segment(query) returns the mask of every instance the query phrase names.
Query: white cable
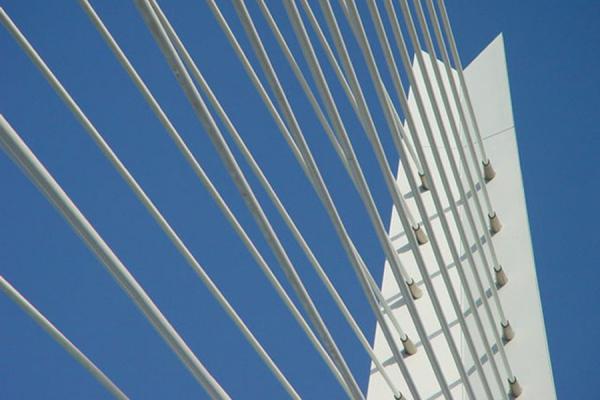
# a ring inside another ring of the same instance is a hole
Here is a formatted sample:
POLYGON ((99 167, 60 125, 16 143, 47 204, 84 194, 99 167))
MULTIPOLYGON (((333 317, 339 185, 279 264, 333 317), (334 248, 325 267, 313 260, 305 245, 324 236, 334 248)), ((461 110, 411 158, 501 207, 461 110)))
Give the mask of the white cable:
MULTIPOLYGON (((345 59, 348 61, 343 65, 347 66, 347 74, 349 77, 353 76, 355 77, 353 83, 356 89, 356 94, 357 98, 362 99, 363 105, 364 103, 363 109, 368 116, 368 107, 365 102, 357 80, 352 71, 353 70, 351 62, 347 56, 347 52, 333 12, 328 2, 323 1, 321 4, 328 25, 334 39, 335 44, 342 56, 346 55, 345 59)), ((443 375, 439 369, 439 365, 435 357, 435 354, 431 348, 428 356, 430 359, 435 373, 437 365, 438 369, 438 372, 436 376, 443 380, 443 375)), ((426 333, 420 331, 419 336, 422 338, 426 351, 428 346, 426 333)), ((385 96, 379 97, 385 110, 385 96)), ((390 126, 394 125, 393 118, 388 118, 387 120, 390 126)), ((402 155, 401 161, 408 164, 408 159, 402 155)), ((416 185, 412 186, 412 191, 419 193, 416 185)), ((385 92, 381 86, 379 86, 379 94, 383 93, 385 95, 385 92)), ((448 389, 445 394, 448 398, 450 395, 448 389)), ((394 136, 395 140, 397 140, 399 136, 394 136)), ((386 116, 390 116, 386 112, 386 116)), ((389 114, 389 109, 386 110, 389 114)), ((414 184, 414 181, 410 181, 414 184)))
MULTIPOLYGON (((492 349, 490 345, 469 284, 464 271, 462 262, 459 255, 457 247, 455 243, 438 193, 437 188, 432 190, 432 195, 436 209, 441 221, 444 234, 448 242, 453 261, 457 267, 460 279, 466 293, 469 306, 473 312, 477 328, 483 341, 484 348, 490 361, 496 382, 498 385, 503 396, 505 396, 502 380, 494 358, 492 349)), ((396 15, 391 2, 386 2, 385 4, 399 50, 400 50, 402 61, 408 74, 409 80, 414 92, 421 117, 427 134, 431 133, 429 122, 423 108, 420 92, 416 84, 412 70, 412 67, 396 15)), ((411 113, 405 99, 402 107, 406 109, 408 124, 414 124, 411 113)), ((398 77, 394 75, 396 87, 399 87, 399 91, 404 92, 402 85, 398 77)), ((491 396, 491 388, 486 384, 487 380, 483 380, 488 396, 491 396)), ((479 358, 477 358, 473 360, 478 367, 479 358)), ((421 148, 420 156, 424 158, 424 154, 421 148)), ((448 183, 443 181, 443 186, 448 183)), ((428 136, 428 140, 431 140, 431 136, 428 136)), ((448 190, 447 186, 443 187, 448 190)), ((456 213, 454 217, 456 220, 456 213)))
MULTIPOLYGON (((408 52, 392 2, 386 1, 386 7, 400 54, 412 88, 428 141, 432 147, 435 163, 439 170, 443 186, 448 196, 453 196, 433 136, 429 119, 425 111, 419 88, 416 82, 408 52)), ((461 260, 444 212, 437 189, 433 189, 432 194, 437 211, 440 216, 445 235, 454 261, 458 268, 459 274, 463 274, 463 264, 461 260)), ((482 337, 484 347, 489 354, 492 350, 479 316, 478 309, 474 303, 470 287, 467 283, 463 283, 469 303, 482 337)), ((497 383, 503 396, 506 397, 502 380, 494 357, 488 356, 497 383)), ((453 197, 449 200, 451 211, 456 222, 461 228, 462 226, 453 197)), ((478 274, 473 262, 468 262, 469 266, 473 274, 478 274)), ((420 139, 415 135, 415 143, 418 142, 416 149, 420 149, 420 139)), ((413 118, 408 108, 407 117, 409 121, 413 118)), ((420 158, 426 159, 421 147, 420 158)), ((476 285, 480 293, 482 292, 482 285, 476 285)), ((466 282, 466 278, 462 275, 461 281, 466 282)), ((461 240, 466 240, 462 235, 461 240)), ((467 252, 468 257, 471 252, 467 252)))
MULTIPOLYGON (((298 79, 301 80, 303 88, 305 88, 307 96, 317 101, 301 71, 287 44, 276 23, 272 17, 264 0, 259 0, 259 5, 261 8, 274 32, 276 37, 294 70, 298 73, 298 79)), ((344 151, 337 141, 337 136, 336 136, 323 115, 324 120, 321 121, 326 131, 328 131, 329 136, 332 141, 336 141, 337 146, 334 146, 340 157, 347 165, 347 160, 344 151)), ((370 282, 376 282, 369 271, 366 267, 364 270, 370 282)), ((375 283, 376 291, 377 291, 376 295, 378 298, 382 298, 381 291, 375 283)), ((395 317, 392 313, 391 318, 394 322, 394 325, 400 327, 395 317)), ((404 331, 398 327, 398 331, 401 337, 405 337, 404 331)), ((320 107, 317 105, 321 114, 320 107)), ((353 176, 350 170, 349 173, 353 176)))
MULTIPOLYGON (((216 17, 235 49, 243 64, 262 97, 277 121, 282 133, 287 134, 284 124, 280 123, 280 120, 271 103, 255 73, 249 63, 219 11, 213 1, 209 2, 216 17)), ((316 187, 320 187, 326 194, 319 194, 335 224, 337 232, 341 239, 345 249, 351 258, 352 264, 359 277, 362 275, 359 257, 355 251, 351 242, 328 195, 322 179, 320 184, 315 184, 316 187)), ((407 287, 402 284, 401 289, 403 294, 407 299, 409 310, 412 315, 416 315, 417 326, 422 326, 412 299, 411 294, 407 287)), ((293 140, 287 140, 295 155, 301 164, 304 165, 304 155, 298 154, 297 149, 293 140)), ((309 177, 314 176, 308 170, 307 174, 309 177)), ((371 298, 370 293, 367 293, 367 299, 371 298)), ((310 152, 308 152, 307 158, 311 158, 310 152)), ((370 290, 367 283, 366 291, 370 290)), ((396 275, 396 279, 403 279, 396 275)), ((302 135, 299 141, 303 141, 302 135)), ((314 178, 310 178, 313 183, 314 178)), ((393 271, 395 275, 398 271, 393 271)), ((361 285, 363 284, 361 279, 361 285)))
MULTIPOLYGON (((19 165, 29 178, 61 213, 90 249, 98 258, 144 314, 149 321, 186 366, 195 378, 205 389, 212 399, 229 400, 229 396, 199 360, 181 337, 131 274, 127 268, 115 254, 45 168, 4 118, 0 114, 0 141, 4 148, 19 165)), ((4 22, 12 22, 0 7, 0 16, 4 22)))
MULTIPOLYGON (((193 61, 190 60, 191 67, 197 80, 199 80, 202 87, 207 93, 217 111, 230 132, 233 136, 234 140, 246 158, 257 175, 286 222, 303 248, 308 257, 330 293, 334 298, 339 297, 334 288, 316 259, 308 247, 279 200, 266 180, 243 142, 237 133, 235 128, 214 97, 212 93, 197 70, 193 65, 193 61)), ((264 90, 252 68, 247 61, 245 56, 220 13, 216 10, 215 15, 223 28, 251 77, 256 84, 257 88, 277 121, 281 121, 264 90)), ((395 316, 390 313, 389 317, 399 333, 402 343, 406 351, 410 353, 414 352, 414 346, 408 337, 401 328, 395 316)), ((364 274, 371 281, 373 281, 370 271, 365 267, 363 262, 360 260, 364 274)), ((384 299, 378 287, 375 292, 379 299, 384 299)), ((283 132, 285 128, 283 123, 277 124, 283 132)), ((386 340, 393 340, 391 334, 387 334, 386 340)), ((378 313, 378 308, 373 304, 374 313, 378 313)), ((337 302, 344 306, 340 298, 337 302)), ((388 304, 380 300, 384 307, 388 304)), ((382 323, 384 323, 383 316, 380 316, 382 323)), ((358 326, 356 326, 354 331, 358 331, 358 326)), ((291 140, 287 143, 293 143, 291 140)), ((299 161, 302 165, 305 163, 299 161)), ((370 291, 367 291, 370 297, 370 291)), ((389 346, 395 346, 393 343, 389 346)))
MULTIPOLYGON (((470 129, 466 120, 466 116, 460 98, 454 75, 452 71, 448 54, 442 34, 434 4, 432 0, 427 0, 427 4, 436 36, 438 47, 441 51, 446 72, 453 96, 459 115, 461 124, 464 128, 468 136, 466 141, 470 152, 469 156, 474 166, 478 179, 476 183, 480 185, 488 210, 488 216, 495 214, 490 201, 485 180, 480 167, 472 140, 468 139, 470 136, 470 129)), ((488 244, 494 266, 494 270, 498 273, 502 268, 498 260, 494 245, 486 225, 485 218, 481 219, 483 215, 483 210, 480 202, 477 197, 479 191, 474 190, 475 185, 471 185, 470 189, 477 201, 476 205, 482 222, 486 240, 488 244)))
MULTIPOLYGON (((341 69, 313 11, 308 0, 300 0, 303 7, 308 17, 310 23, 318 38, 335 73, 355 112, 362 124, 364 119, 359 110, 355 98, 344 74, 341 69)), ((420 174, 423 175, 422 166, 415 153, 414 147, 408 136, 402 136, 401 144, 407 148, 411 159, 415 164, 420 174)), ((386 88, 385 92, 397 123, 402 124, 401 120, 386 88)))
MULTIPOLYGON (((342 1, 342 7, 361 49, 366 62, 381 105, 384 110, 386 120, 390 129, 395 127, 394 120, 388 107, 381 78, 358 11, 355 4, 351 2, 347 3, 342 1)), ((460 353, 452 335, 438 297, 419 249, 413 247, 413 253, 424 282, 430 295, 433 307, 457 369, 470 398, 475 399, 474 392, 469 377, 461 360, 460 353)), ((448 385, 438 365, 432 363, 435 372, 443 395, 447 398, 452 398, 448 385)), ((406 226, 406 222, 401 218, 403 225, 406 226)), ((459 306, 459 312, 462 313, 462 309, 459 306)))
MULTIPOLYGON (((287 380, 265 350, 214 283, 178 235, 117 156, 91 122, 41 58, 16 27, 12 25, 9 29, 15 38, 69 108, 122 177, 134 192, 136 196, 145 207, 189 264, 199 276, 208 289, 262 359, 276 376, 283 382, 287 382, 287 380)), ((289 382, 285 386, 290 392, 294 391, 289 382)))
MULTIPOLYGON (((476 283, 498 347, 501 358, 506 369, 510 379, 514 378, 511 367, 505 352, 502 340, 499 334, 490 305, 471 251, 466 251, 467 259, 473 271, 476 283)), ((425 86, 434 112, 434 116, 442 137, 445 146, 449 147, 447 142, 448 138, 438 105, 431 86, 428 72, 425 66, 423 57, 421 52, 416 52, 416 57, 421 69, 423 73, 425 86)), ((468 250, 470 249, 468 240, 461 220, 458 216, 456 204, 452 193, 449 186, 445 187, 449 201, 450 206, 453 211, 460 238, 468 250)), ((418 38, 408 5, 407 0, 402 0, 400 3, 413 45, 418 48, 418 38)), ((460 193, 466 200, 464 188, 455 161, 453 157, 449 157, 451 168, 460 193)), ((506 320, 502 307, 499 301, 499 297, 493 282, 492 281, 491 288, 495 302, 502 319, 501 326, 506 320)), ((442 180, 447 182, 447 177, 443 165, 439 162, 438 166, 442 180)), ((466 208, 467 216, 472 216, 469 218, 470 226, 473 230, 472 214, 469 213, 470 208, 466 208)), ((434 140, 431 144, 433 153, 439 153, 434 140)), ((484 256, 483 250, 479 253, 484 256)), ((485 268, 489 273, 489 268, 485 268)), ((475 238, 478 234, 474 233, 475 238)))
MULTIPOLYGON (((483 165, 489 164, 490 161, 486 153, 478 123, 470 97, 463 71, 463 67, 458 52, 455 40, 448 16, 444 1, 442 0, 438 0, 438 4, 440 9, 444 29, 449 42, 454 63, 458 74, 461 87, 469 113, 470 118, 476 134, 476 137, 481 155, 481 161, 483 165)), ((474 141, 470 135, 469 138, 469 143, 474 141)))
MULTIPOLYGON (((285 6, 297 37, 312 74, 317 84, 321 97, 325 103, 328 114, 334 122, 334 126, 339 138, 353 175, 356 179, 356 184, 364 205, 367 209, 372 223, 388 257, 395 254, 395 249, 386 232, 357 159, 332 95, 329 88, 305 28, 301 20, 297 7, 293 1, 285 1, 285 6)), ((413 226, 410 220, 402 210, 403 201, 396 185, 395 180, 383 153, 379 151, 378 156, 382 172, 385 176, 389 190, 400 213, 407 219, 409 228, 411 230, 413 226)), ((403 371, 406 381, 412 380, 409 370, 403 371)), ((375 141, 380 148, 382 146, 372 134, 370 139, 375 141)))
MULTIPOLYGON (((402 60, 409 77, 419 112, 422 118, 423 123, 428 140, 431 146, 435 161, 442 179, 442 183, 449 199, 450 208, 456 223, 459 233, 460 239, 463 243, 468 243, 463 227, 447 177, 433 136, 429 119, 425 111, 419 88, 413 73, 412 67, 394 8, 391 2, 387 0, 386 5, 398 47, 402 56, 402 60)), ((406 2, 401 2, 405 16, 405 21, 409 23, 409 32, 415 48, 418 48, 418 40, 416 40, 416 34, 410 25, 411 19, 406 2)), ((479 275, 472 258, 471 251, 466 251, 468 263, 473 274, 477 279, 479 275)), ((498 385, 503 388, 502 381, 494 358, 490 359, 498 385)), ((487 305, 487 297, 480 280, 475 279, 483 303, 487 305)), ((445 232, 452 252, 457 252, 450 231, 445 232)), ((422 71, 426 73, 425 67, 423 65, 421 52, 415 52, 422 71)), ((496 325, 491 321, 489 304, 486 308, 486 313, 491 324, 496 325)), ((486 349, 491 348, 487 340, 487 336, 482 335, 486 349)), ((436 116, 439 128, 444 129, 440 119, 436 116)), ((498 337, 495 325, 493 329, 494 336, 497 342, 498 337)), ((435 99, 430 95, 430 101, 434 104, 435 99)), ((503 396, 506 396, 504 389, 502 389, 503 396)), ((437 195, 437 191, 435 191, 434 199, 437 195)), ((456 265, 463 265, 460 262, 456 265)), ((454 258, 458 254, 453 254, 454 258)), ((472 310, 477 311, 477 307, 472 310)), ((429 82, 425 80, 426 85, 429 82)))
MULTIPOLYGON (((246 146, 233 124, 192 59, 188 52, 157 3, 153 2, 153 6, 169 37, 191 72, 194 78, 210 101, 240 150, 264 188, 311 263, 332 297, 361 344, 372 360, 376 367, 382 374, 394 394, 399 393, 385 369, 373 351, 368 341, 349 311, 343 300, 306 242, 285 208, 246 146)), ((146 98, 151 95, 127 59, 118 56, 136 83, 139 81, 138 87, 143 91, 146 98)), ((167 121, 166 129, 171 130, 169 122, 167 121)), ((149 102, 153 102, 154 98, 150 97, 149 102)))
MULTIPOLYGON (((507 322, 503 308, 501 304, 495 283, 491 275, 491 268, 488 261, 483 247, 483 243, 477 229, 472 210, 468 201, 468 197, 459 173, 459 169, 454 155, 451 150, 451 146, 449 140, 444 140, 444 146, 447 151, 453 175, 459 189, 460 197, 466 212, 470 231, 475 242, 487 277, 495 304, 503 324, 507 322)), ((465 158, 464 150, 460 144, 460 137, 454 115, 449 104, 449 100, 445 87, 443 86, 436 55, 428 30, 423 33, 424 35, 435 77, 439 84, 442 101, 447 113, 450 124, 450 130, 453 134, 466 174, 476 204, 479 204, 479 214, 483 229, 486 238, 486 242, 493 246, 491 242, 491 237, 487 228, 479 200, 475 194, 476 190, 473 178, 465 158)), ((425 20, 420 3, 416 3, 415 7, 422 27, 426 29, 425 20)), ((447 139, 448 135, 446 129, 441 129, 443 139, 447 139)), ((433 98, 434 108, 439 110, 436 98, 433 98)), ((425 72, 425 79, 431 82, 429 73, 425 72)), ((465 242, 465 247, 469 244, 465 242)))
MULTIPOLYGON (((247 73, 275 121, 278 127, 309 180, 326 206, 327 211, 330 213, 338 234, 350 258, 354 258, 361 259, 360 255, 356 249, 352 246, 346 247, 345 243, 352 243, 331 200, 326 198, 330 196, 326 191, 326 186, 322 183, 325 191, 325 195, 320 189, 319 183, 315 183, 315 179, 308 167, 303 156, 274 105, 257 75, 245 54, 220 11, 218 7, 214 1, 208 0, 209 5, 220 25, 234 49, 247 73)), ((414 281, 413 279, 407 284, 415 297, 419 297, 420 293, 419 288, 414 285, 414 281)), ((318 173, 318 169, 314 163, 314 168, 318 173)))
MULTIPOLYGON (((469 329, 462 313, 462 307, 451 279, 447 278, 445 281, 455 312, 463 330, 470 352, 473 361, 489 398, 493 398, 491 391, 469 329)), ((369 3, 369 7, 378 36, 383 49, 390 74, 393 78, 396 89, 400 96, 403 97, 405 92, 398 71, 384 27, 379 11, 375 3, 369 3)), ((469 296, 470 292, 468 285, 468 281, 462 270, 461 264, 457 264, 462 285, 466 288, 468 300, 471 306, 475 307, 475 303, 472 296, 469 296)), ((435 254, 440 270, 446 270, 446 263, 436 240, 434 244, 432 239, 435 254)), ((478 322, 477 330, 482 337, 486 334, 482 324, 481 326, 478 322)), ((494 356, 491 348, 486 346, 485 349, 489 358, 494 356)), ((437 212, 443 214, 441 207, 437 212)), ((459 261, 457 256, 455 262, 459 261)))
POLYGON ((248 208, 262 232, 307 313, 323 344, 342 376, 344 381, 350 390, 348 394, 355 398, 362 398, 362 394, 333 338, 329 332, 316 307, 302 282, 278 237, 267 218, 231 151, 220 130, 194 84, 182 61, 170 41, 151 5, 147 0, 136 0, 135 2, 145 22, 155 39, 181 87, 192 106, 197 117, 209 136, 238 189, 248 208))
MULTIPOLYGON (((448 115, 452 132, 459 152, 460 157, 466 171, 467 180, 474 197, 481 225, 483 229, 487 243, 491 245, 491 238, 485 220, 479 198, 475 195, 476 189, 472 175, 462 145, 456 122, 451 108, 446 90, 442 82, 441 74, 432 40, 428 30, 422 8, 419 2, 415 0, 415 7, 417 14, 430 56, 436 81, 440 87, 440 91, 443 103, 448 115)), ((477 251, 480 255, 496 307, 501 317, 501 325, 504 326, 508 323, 503 310, 494 280, 491 275, 491 268, 484 251, 483 244, 477 228, 464 186, 458 172, 458 167, 453 153, 447 140, 444 140, 444 145, 448 154, 453 174, 459 188, 459 192, 467 215, 468 222, 473 239, 476 243, 477 251)), ((510 379, 514 378, 510 367, 506 366, 510 379)), ((427 73, 425 79, 430 79, 427 73)), ((444 135, 443 131, 443 138, 448 139, 444 135)), ((436 103, 433 108, 437 107, 436 103)), ((498 345, 502 345, 501 341, 498 345)))
POLYGON ((374 294, 383 309, 383 311, 388 317, 392 323, 392 324, 402 340, 406 340, 408 337, 404 330, 402 329, 389 304, 381 292, 381 290, 376 282, 373 278, 372 275, 368 275, 369 283, 374 294))
MULTIPOLYGON (((128 400, 128 398, 120 388, 107 376, 76 346, 57 328, 33 305, 7 281, 4 277, 0 275, 0 287, 6 294, 10 298, 19 306, 80 364, 115 398, 121 400, 128 400)), ((1 129, 6 129, 4 125, 1 129)))
MULTIPOLYGON (((357 178, 352 171, 348 161, 348 156, 339 142, 339 134, 336 134, 329 124, 318 102, 288 46, 275 21, 269 11, 264 0, 259 0, 258 3, 264 15, 279 44, 302 87, 326 132, 330 139, 338 155, 342 161, 355 186, 359 191, 358 186, 357 178)), ((398 203, 394 200, 397 207, 407 213, 408 217, 411 222, 411 226, 417 227, 414 217, 406 205, 402 197, 398 203)))
MULTIPOLYGON (((198 177, 217 203, 255 259, 294 317, 299 323, 311 342, 327 363, 331 365, 331 361, 318 340, 265 261, 218 192, 185 143, 139 75, 120 48, 108 30, 104 25, 87 0, 80 0, 80 2, 107 43, 134 82, 186 159, 198 177)), ((160 9, 156 8, 157 14, 169 32, 173 30, 160 9)), ((176 43, 180 43, 176 36, 176 43)), ((293 391, 288 387, 289 393, 293 391)))

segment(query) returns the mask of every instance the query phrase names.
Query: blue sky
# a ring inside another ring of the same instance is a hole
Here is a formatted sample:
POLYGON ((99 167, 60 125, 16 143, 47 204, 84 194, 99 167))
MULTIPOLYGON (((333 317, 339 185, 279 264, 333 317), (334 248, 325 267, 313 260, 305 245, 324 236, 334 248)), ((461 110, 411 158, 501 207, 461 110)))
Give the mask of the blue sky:
MULTIPOLYGON (((597 392, 599 314, 598 199, 600 132, 597 118, 600 101, 600 3, 591 1, 551 2, 479 2, 448 0, 448 8, 465 65, 499 33, 504 32, 514 111, 537 268, 558 398, 589 398, 597 392)), ((237 237, 193 174, 76 1, 4 1, 0 3, 20 27, 175 228, 305 398, 342 398, 341 390, 275 294, 237 237)), ((108 162, 4 29, 0 31, 0 112, 4 114, 142 284, 203 361, 234 398, 284 398, 284 392, 108 162)), ((0 272, 35 304, 134 399, 201 398, 206 395, 67 224, 4 154, 0 154, 1 197, 0 206, 0 272)), ((164 2, 164 8, 279 193, 363 328, 372 336, 375 323, 324 212, 203 1, 164 2)), ((0 297, 0 399, 107 398, 106 391, 6 297, 0 297)), ((165 109, 269 262, 276 267, 275 261, 131 2, 93 2, 95 7, 165 109)), ((253 3, 250 8, 289 90, 312 147, 343 216, 375 276, 382 273, 383 257, 356 195, 253 3)), ((279 218, 272 218, 288 249, 363 388, 367 385, 369 362, 279 218)), ((352 136, 380 209, 385 216, 392 206, 365 137, 359 134, 352 136)), ((229 2, 223 2, 223 10, 241 39, 243 32, 229 2)), ((288 21, 279 2, 269 2, 280 21, 288 21)), ((256 190, 270 215, 276 215, 263 192, 256 190)), ((389 157, 393 159, 393 143, 384 138, 389 157)), ((285 37, 293 36, 286 22, 285 37)))

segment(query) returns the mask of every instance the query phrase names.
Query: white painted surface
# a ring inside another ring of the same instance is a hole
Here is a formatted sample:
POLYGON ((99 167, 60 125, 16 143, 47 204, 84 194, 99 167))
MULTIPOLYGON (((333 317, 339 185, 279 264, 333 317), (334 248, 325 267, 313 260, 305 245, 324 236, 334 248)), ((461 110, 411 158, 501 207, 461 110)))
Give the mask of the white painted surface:
MULTIPOLYGON (((494 206, 503 224, 503 230, 493 237, 499 260, 509 277, 509 283, 499 291, 504 310, 516 333, 516 338, 505 346, 510 363, 524 390, 520 399, 556 399, 536 275, 514 126, 502 36, 500 34, 465 70, 465 75, 487 152, 497 172, 496 178, 487 185, 494 206)), ((423 399, 442 398, 439 388, 390 270, 386 263, 382 286, 383 294, 390 302, 400 322, 419 348, 418 353, 405 359, 423 399)), ((455 399, 466 398, 459 376, 429 299, 427 292, 417 305, 455 399)), ((462 347, 462 355, 469 370, 474 364, 468 353, 445 287, 429 244, 421 247, 423 254, 455 339, 462 347)), ((393 209, 390 227, 390 234, 409 273, 418 280, 420 275, 397 215, 393 209)), ((377 355, 385 362, 386 368, 405 396, 411 398, 397 366, 393 362, 390 352, 378 325, 376 332, 374 346, 377 355)), ((424 200, 455 286, 459 296, 464 296, 437 218, 430 193, 424 193, 424 200)), ((371 400, 392 398, 392 394, 372 365, 367 398, 371 400)), ((418 215, 406 178, 401 168, 398 175, 398 183, 413 213, 418 215)), ((468 313, 466 317, 479 353, 483 358, 484 352, 472 316, 468 313)), ((484 368, 497 399, 503 397, 494 384, 490 363, 485 359, 484 368)), ((476 373, 471 373, 474 387, 483 400, 484 395, 476 373)), ((451 181, 450 168, 439 139, 438 144, 451 181)), ((421 124, 417 117, 417 129, 423 143, 427 143, 421 124)), ((507 378, 500 357, 496 352, 496 359, 503 378, 507 378)), ((411 92, 409 102, 414 115, 419 115, 411 92)), ((432 111, 428 109, 435 136, 438 137, 432 111)), ((481 305, 479 311, 485 326, 490 329, 481 305)), ((422 82, 419 67, 414 66, 417 81, 422 82)), ((455 225, 450 212, 446 210, 450 225, 455 225)), ((483 271, 479 257, 474 257, 478 268, 483 271)), ((467 226, 463 208, 459 207, 463 222, 467 226)), ((441 188, 439 176, 434 176, 434 182, 441 188)), ((463 309, 468 310, 467 300, 463 297, 463 309)), ((430 165, 434 166, 433 157, 428 153, 430 165)), ((426 91, 421 90, 427 107, 426 91)), ((448 201, 442 194, 442 201, 447 207, 448 201)), ((458 190, 454 188, 455 199, 459 198, 458 190)), ((488 337, 492 343, 493 338, 489 330, 488 337)), ((467 276, 471 276, 465 261, 467 276)), ((499 326, 500 318, 495 314, 499 326)), ((465 249, 460 246, 461 255, 465 249)), ((474 294, 478 293, 472 284, 474 294)))

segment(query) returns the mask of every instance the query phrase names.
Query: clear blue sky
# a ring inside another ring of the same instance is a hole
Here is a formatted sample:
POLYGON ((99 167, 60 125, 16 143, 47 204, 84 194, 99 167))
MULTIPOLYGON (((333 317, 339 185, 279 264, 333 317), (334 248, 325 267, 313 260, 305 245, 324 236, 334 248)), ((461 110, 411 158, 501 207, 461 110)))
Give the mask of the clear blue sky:
MULTIPOLYGON (((468 62, 499 33, 504 32, 515 118, 540 288, 555 379, 560 399, 589 399, 597 395, 599 315, 598 218, 600 69, 600 3, 592 1, 486 2, 447 0, 463 61, 468 62)), ((76 1, 1 1, 2 5, 24 32, 200 260, 305 398, 342 398, 342 392, 276 296, 245 249, 151 113, 76 1)), ((284 392, 137 200, 5 30, 0 30, 0 111, 11 122, 140 281, 199 356, 234 398, 259 399, 284 398, 284 392)), ((35 304, 134 399, 202 398, 206 395, 103 268, 51 206, 4 154, 0 154, 0 272, 35 304)), ((361 324, 371 336, 375 321, 359 293, 359 287, 323 210, 203 1, 164 2, 164 8, 252 149, 361 324)), ((5 296, 0 296, 0 399, 107 399, 106 391, 5 296)), ((271 264, 275 262, 132 3, 94 1, 94 5, 216 183, 271 264)), ((339 207, 375 276, 382 274, 383 257, 356 195, 253 4, 251 10, 289 89, 313 148, 339 207)), ((273 219, 294 260, 363 388, 367 386, 369 362, 280 220, 273 219)), ((364 136, 353 135, 380 209, 386 216, 391 204, 364 136)), ((224 12, 242 38, 241 28, 229 2, 223 2, 224 12)), ((280 20, 287 21, 279 2, 270 2, 280 20)), ((269 204, 263 192, 257 191, 265 206, 269 204)), ((385 141, 391 158, 392 143, 385 141)), ((292 37, 287 22, 285 36, 292 37)))

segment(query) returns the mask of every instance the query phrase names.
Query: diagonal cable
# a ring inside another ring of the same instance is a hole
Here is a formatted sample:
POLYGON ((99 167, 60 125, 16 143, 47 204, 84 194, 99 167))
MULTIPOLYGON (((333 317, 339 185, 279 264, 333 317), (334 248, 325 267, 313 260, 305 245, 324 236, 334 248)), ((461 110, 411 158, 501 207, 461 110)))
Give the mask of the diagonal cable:
MULTIPOLYGON (((233 321, 270 369, 283 380, 287 381, 265 350, 214 283, 178 235, 117 156, 104 139, 100 133, 91 122, 41 58, 14 25, 10 26, 7 25, 15 38, 69 108, 106 156, 133 191, 138 198, 189 264, 199 276, 211 293, 233 321)), ((293 388, 287 383, 289 391, 293 392, 293 388)))
MULTIPOLYGON (((451 108, 446 90, 443 84, 432 41, 426 23, 422 8, 419 2, 415 0, 415 6, 427 47, 429 52, 435 78, 438 83, 443 104, 449 118, 451 130, 453 134, 462 163, 463 163, 470 189, 474 195, 476 205, 479 205, 478 210, 478 214, 488 243, 493 246, 485 221, 479 199, 475 194, 475 186, 471 171, 467 163, 466 157, 461 143, 457 125, 451 108)), ((492 294, 493 299, 501 319, 501 325, 505 333, 510 325, 505 315, 494 280, 491 274, 491 268, 483 248, 483 243, 479 234, 463 182, 460 177, 457 164, 449 142, 447 139, 447 132, 442 132, 445 147, 448 154, 452 171, 457 184, 463 205, 466 212, 468 224, 479 255, 484 268, 492 294)), ((515 379, 514 375, 506 357, 502 357, 510 380, 515 379)), ((433 98, 434 110, 439 107, 435 98, 433 98)), ((425 73, 426 79, 430 81, 431 79, 428 73, 425 73)), ((513 338, 507 338, 505 334, 505 340, 513 338)), ((504 349, 500 349, 501 355, 504 349)), ((503 344, 497 343, 499 347, 503 344)), ((512 337, 512 328, 510 328, 512 337)))
POLYGON ((211 140, 226 167, 243 199, 272 250, 303 306, 330 356, 341 374, 346 385, 344 387, 351 398, 364 398, 355 380, 335 342, 310 296, 306 290, 296 270, 245 177, 214 119, 196 88, 182 61, 170 41, 151 5, 148 1, 136 0, 135 3, 146 24, 170 66, 177 80, 193 108, 195 113, 211 140))
MULTIPOLYGON (((469 152, 470 159, 476 173, 477 181, 471 184, 474 179, 469 179, 470 189, 476 200, 477 211, 480 216, 480 220, 482 224, 486 242, 489 248, 493 263, 493 267, 496 274, 496 280, 499 286, 503 286, 507 282, 507 278, 498 259, 493 241, 484 218, 482 218, 484 213, 482 205, 478 198, 479 192, 483 193, 488 212, 488 219, 497 218, 496 213, 493 209, 490 201, 485 179, 481 170, 474 146, 473 141, 469 139, 471 135, 469 126, 466 119, 466 115, 461 101, 456 83, 456 77, 452 71, 448 54, 443 38, 437 14, 432 0, 427 0, 427 5, 436 36, 438 47, 442 55, 447 77, 449 82, 453 97, 460 119, 460 123, 466 133, 466 141, 469 152), (478 184, 481 189, 480 191, 475 190, 478 184)), ((461 140, 456 143, 461 146, 461 140)), ((469 165, 465 160, 464 164, 469 165)))
POLYGON ((474 129, 476 138, 469 136, 469 140, 472 144, 476 140, 479 146, 482 165, 485 167, 491 168, 491 162, 486 153, 482 137, 472 103, 464 75, 463 68, 457 48, 454 36, 446 9, 444 0, 438 0, 438 4, 442 18, 444 29, 450 45, 451 52, 459 79, 460 84, 467 107, 471 122, 474 129))
MULTIPOLYGON (((71 226, 79 235, 88 247, 98 258, 122 288, 130 297, 157 331, 206 391, 213 400, 230 400, 229 396, 196 356, 158 308, 126 267, 80 211, 60 186, 3 117, 0 114, 0 144, 11 157, 22 169, 27 176, 40 190, 46 197, 50 203, 56 207, 71 226)), ((4 20, 3 10, 0 8, 0 14, 4 20)))
POLYGON ((5 292, 7 296, 19 306, 80 364, 116 399, 121 400, 128 400, 128 398, 120 388, 75 345, 57 328, 32 304, 13 286, 4 277, 0 275, 0 289, 5 292))

